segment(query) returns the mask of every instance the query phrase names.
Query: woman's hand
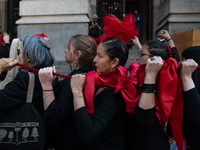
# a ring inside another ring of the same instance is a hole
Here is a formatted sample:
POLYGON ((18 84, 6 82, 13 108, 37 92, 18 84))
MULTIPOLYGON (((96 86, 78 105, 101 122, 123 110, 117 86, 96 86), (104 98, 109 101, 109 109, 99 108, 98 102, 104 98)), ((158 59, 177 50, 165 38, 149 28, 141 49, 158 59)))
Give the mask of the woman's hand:
POLYGON ((163 65, 163 62, 162 58, 158 56, 153 56, 155 57, 152 57, 148 59, 147 58, 147 62, 145 70, 145 79, 144 83, 155 84, 156 78, 158 73, 161 69, 163 65))
POLYGON ((159 31, 158 37, 159 35, 160 37, 165 39, 166 40, 170 39, 171 38, 167 30, 163 30, 159 31))
POLYGON ((53 76, 53 72, 55 73, 56 71, 55 66, 53 67, 47 67, 39 70, 39 77, 43 90, 51 90, 53 89, 52 84, 56 77, 57 76, 53 76))
POLYGON ((10 37, 7 33, 4 33, 3 40, 5 43, 9 43, 10 37))
POLYGON ((83 91, 83 88, 85 84, 86 78, 86 76, 82 74, 75 74, 77 75, 73 75, 71 79, 71 85, 72 93, 81 92, 83 91))
POLYGON ((18 61, 13 59, 14 58, 4 58, 0 59, 0 74, 5 71, 9 71, 10 70, 16 65, 18 61))
POLYGON ((142 47, 138 38, 139 37, 133 36, 135 37, 131 39, 134 44, 135 45, 140 48, 142 48, 142 47))
POLYGON ((182 66, 180 74, 181 78, 186 78, 184 77, 188 78, 186 77, 191 78, 192 76, 192 74, 196 69, 198 65, 193 59, 188 59, 183 61, 182 62, 182 66))

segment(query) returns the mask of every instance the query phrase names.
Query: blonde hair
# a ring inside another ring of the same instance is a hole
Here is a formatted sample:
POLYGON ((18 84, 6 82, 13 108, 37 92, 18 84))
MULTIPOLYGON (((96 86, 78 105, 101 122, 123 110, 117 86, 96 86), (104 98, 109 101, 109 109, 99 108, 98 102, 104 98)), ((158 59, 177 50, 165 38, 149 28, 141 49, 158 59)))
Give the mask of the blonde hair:
POLYGON ((73 45, 75 49, 74 48, 74 53, 77 53, 75 52, 80 51, 81 53, 81 55, 79 59, 78 58, 78 62, 81 66, 85 66, 90 67, 88 68, 92 70, 94 69, 94 65, 93 60, 96 55, 97 46, 95 41, 91 38, 89 36, 85 35, 77 34, 79 35, 72 36, 69 41, 69 45, 71 42, 72 44, 73 45))

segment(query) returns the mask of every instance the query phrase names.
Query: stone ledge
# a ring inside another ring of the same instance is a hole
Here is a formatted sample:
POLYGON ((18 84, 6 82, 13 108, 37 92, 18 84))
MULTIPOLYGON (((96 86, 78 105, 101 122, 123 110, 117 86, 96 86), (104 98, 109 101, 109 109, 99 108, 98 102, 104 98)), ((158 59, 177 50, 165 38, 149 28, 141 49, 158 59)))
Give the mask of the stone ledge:
POLYGON ((71 14, 88 14, 89 10, 91 9, 89 4, 88 0, 65 0, 47 1, 42 1, 44 0, 39 1, 35 1, 31 0, 33 1, 20 1, 20 16, 33 16, 48 15, 52 15, 71 14))
POLYGON ((90 22, 90 19, 86 16, 88 15, 66 15, 62 16, 41 16, 27 17, 23 17, 15 22, 17 23, 15 24, 42 24, 59 23, 86 23, 90 22))

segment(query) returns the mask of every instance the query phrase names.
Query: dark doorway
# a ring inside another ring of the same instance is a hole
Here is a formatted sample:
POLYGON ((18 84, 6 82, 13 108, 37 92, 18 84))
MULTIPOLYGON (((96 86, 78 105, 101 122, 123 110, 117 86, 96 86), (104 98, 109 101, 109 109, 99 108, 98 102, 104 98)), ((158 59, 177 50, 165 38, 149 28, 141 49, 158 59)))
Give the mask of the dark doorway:
POLYGON ((119 18, 119 19, 123 20, 123 16, 125 9, 125 0, 97 0, 97 13, 99 16, 101 22, 103 17, 103 16, 109 14, 113 14, 119 18))
POLYGON ((140 13, 142 17, 142 21, 140 29, 139 38, 142 43, 146 42, 147 41, 152 39, 153 31, 153 15, 153 3, 152 5, 153 0, 126 0, 126 6, 125 4, 126 9, 125 13, 130 13, 130 12, 134 13, 134 9, 137 9, 139 13, 140 13))
POLYGON ((130 13, 130 12, 134 13, 134 9, 137 8, 139 13, 142 15, 142 21, 140 29, 139 38, 142 43, 152 39, 153 31, 153 15, 153 0, 97 0, 97 12, 96 12, 99 16, 101 22, 103 21, 102 18, 104 15, 108 14, 112 14, 116 15, 119 19, 123 20, 124 14, 125 13, 130 13))
POLYGON ((11 38, 12 41, 12 39, 17 37, 17 26, 18 26, 15 22, 22 17, 19 16, 19 2, 22 0, 8 0, 7 11, 8 16, 7 23, 7 31, 11 38))

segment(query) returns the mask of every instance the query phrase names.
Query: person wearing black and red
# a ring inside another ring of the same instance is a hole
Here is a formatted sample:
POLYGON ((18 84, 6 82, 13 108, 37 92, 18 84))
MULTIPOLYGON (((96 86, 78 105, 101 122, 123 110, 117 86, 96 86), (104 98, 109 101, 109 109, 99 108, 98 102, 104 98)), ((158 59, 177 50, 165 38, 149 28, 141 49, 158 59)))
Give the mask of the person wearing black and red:
MULTIPOLYGON (((0 37, 0 59, 3 58, 9 58, 10 45, 9 40, 10 40, 10 36, 6 33, 5 32, 1 34, 0 37)), ((7 74, 7 72, 2 72, 0 75, 0 81, 4 80, 7 74)))
MULTIPOLYGON (((55 78, 51 72, 55 69, 51 67, 49 68, 44 68, 39 71, 39 75, 43 90, 44 104, 44 117, 50 124, 53 128, 53 136, 54 140, 52 142, 52 147, 57 150, 70 149, 77 150, 81 150, 85 149, 85 144, 82 143, 75 125, 75 122, 72 114, 74 110, 73 103, 73 96, 70 84, 71 80, 67 78, 59 82, 53 89, 52 84, 55 78)), ((96 50, 97 46, 93 39, 86 35, 77 34, 79 35, 72 36, 69 41, 67 49, 65 51, 65 61, 70 64, 71 70, 70 76, 80 73, 86 74, 88 72, 94 69, 93 59, 96 55, 96 50)))
POLYGON ((187 149, 190 150, 199 150, 200 148, 200 70, 196 68, 200 63, 200 46, 193 46, 195 47, 190 47, 186 49, 182 52, 182 63, 181 61, 182 67, 180 73, 183 89, 184 104, 183 123, 182 127, 183 133, 183 137, 186 138, 187 149))
MULTIPOLYGON (((124 119, 126 115, 124 99, 120 91, 114 94, 115 89, 110 87, 96 88, 93 102, 94 110, 91 116, 89 116, 85 101, 84 102, 85 97, 83 97, 83 86, 85 82, 85 75, 78 75, 72 76, 71 82, 71 86, 74 99, 74 111, 73 115, 75 120, 76 126, 82 142, 88 143, 88 150, 124 150, 124 146, 123 129, 124 119)), ((111 71, 116 71, 119 65, 124 66, 127 60, 128 56, 128 50, 125 43, 121 40, 117 38, 107 38, 100 43, 97 49, 97 55, 94 59, 95 64, 97 72, 102 73, 107 73, 111 71)))

